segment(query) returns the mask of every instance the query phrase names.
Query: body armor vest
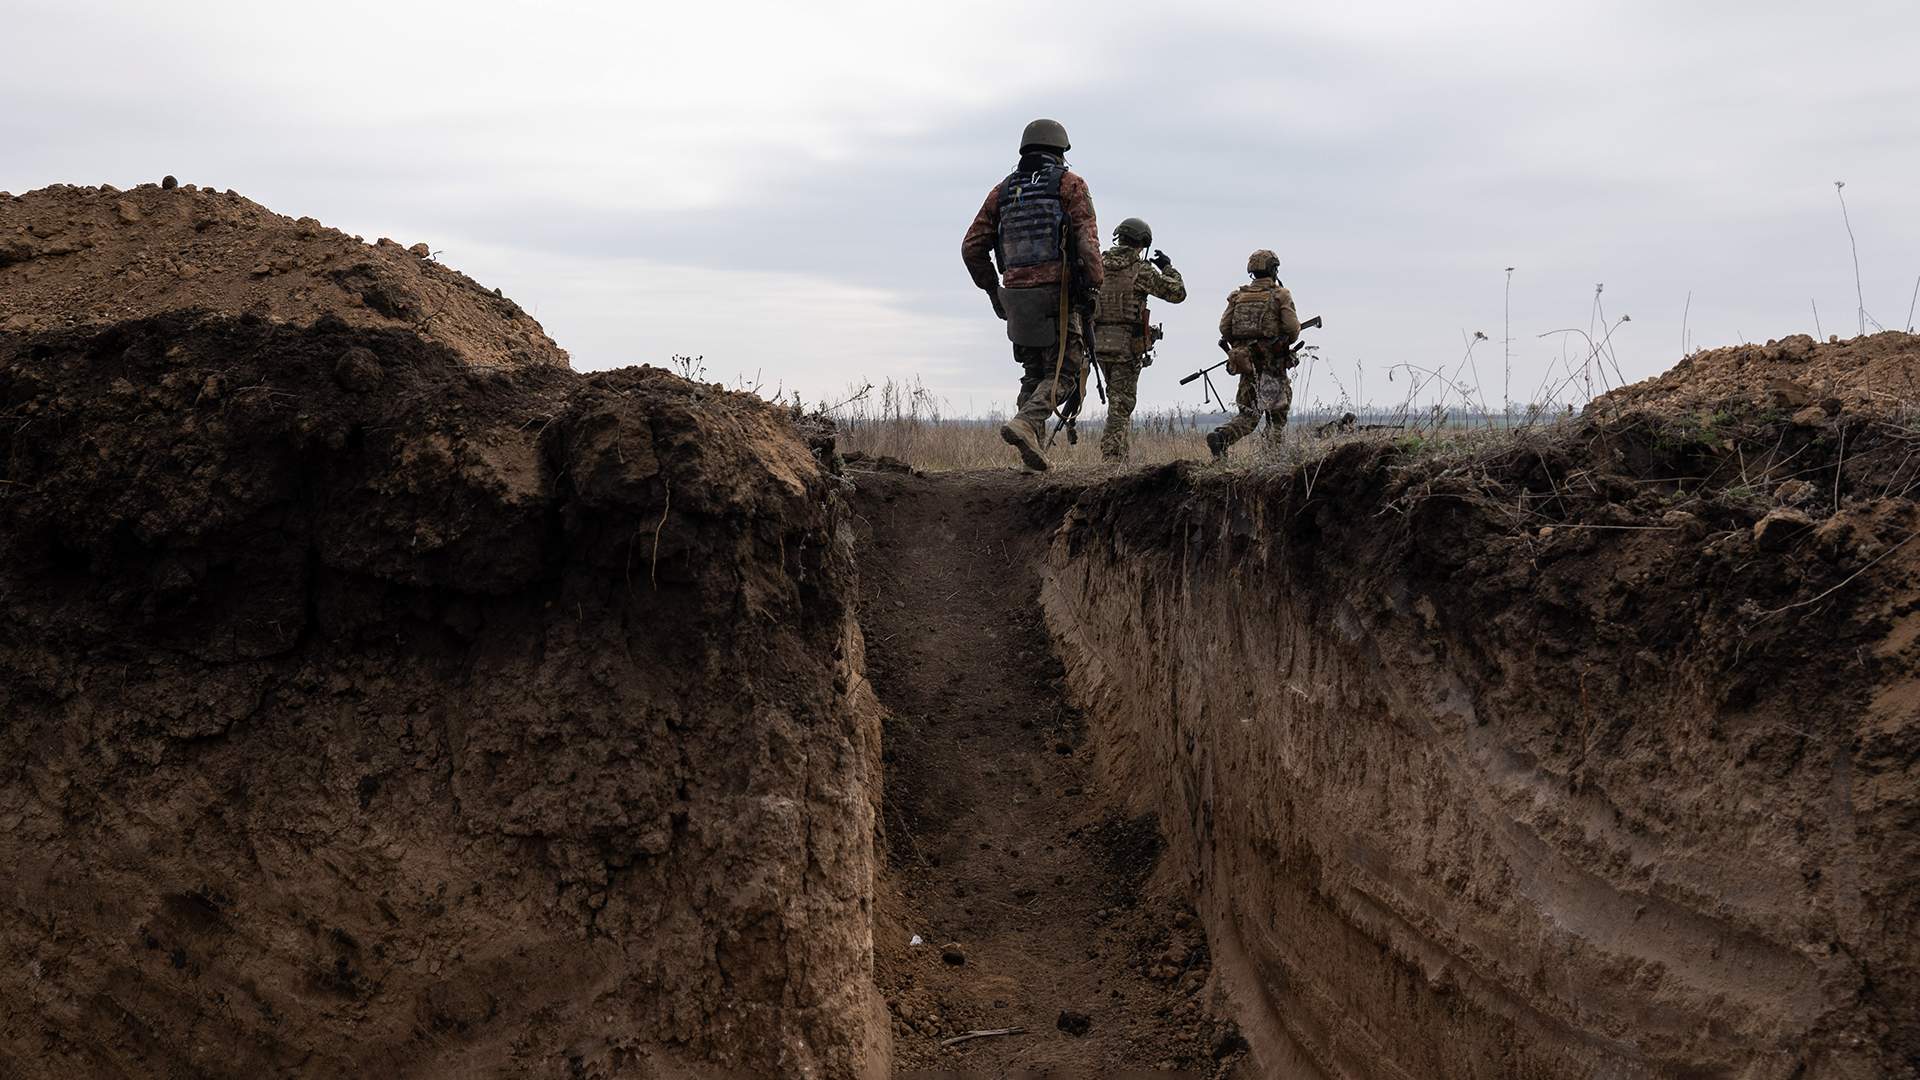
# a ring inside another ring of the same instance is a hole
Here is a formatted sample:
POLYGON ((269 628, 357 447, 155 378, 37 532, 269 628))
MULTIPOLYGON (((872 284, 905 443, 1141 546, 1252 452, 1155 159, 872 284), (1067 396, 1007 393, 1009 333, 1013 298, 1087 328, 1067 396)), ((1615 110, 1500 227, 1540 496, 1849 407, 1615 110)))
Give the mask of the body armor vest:
POLYGON ((1232 342, 1262 342, 1271 341, 1281 336, 1280 313, 1275 302, 1278 285, 1255 282, 1237 289, 1231 298, 1226 337, 1232 342))
POLYGON ((1033 172, 1016 172, 1008 176, 1001 187, 999 200, 998 253, 1001 271, 1058 262, 1063 258, 1063 235, 1067 217, 1060 192, 1066 168, 1063 164, 1050 163, 1033 172))
POLYGON ((1145 299, 1136 285, 1144 264, 1137 258, 1110 253, 1103 257, 1104 276, 1098 302, 1096 323, 1143 328, 1145 321, 1145 299))

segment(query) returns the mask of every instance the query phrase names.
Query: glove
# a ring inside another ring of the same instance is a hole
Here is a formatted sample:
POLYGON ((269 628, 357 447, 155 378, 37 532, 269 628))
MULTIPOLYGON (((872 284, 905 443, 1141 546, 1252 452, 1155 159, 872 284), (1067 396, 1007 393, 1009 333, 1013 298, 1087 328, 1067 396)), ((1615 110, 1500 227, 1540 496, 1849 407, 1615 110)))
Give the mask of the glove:
POLYGON ((993 310, 997 317, 1003 321, 1007 320, 1007 315, 997 290, 985 290, 988 296, 993 310))
POLYGON ((1156 249, 1152 255, 1151 262, 1163 272, 1171 270, 1173 264, 1171 258, 1163 252, 1156 249))

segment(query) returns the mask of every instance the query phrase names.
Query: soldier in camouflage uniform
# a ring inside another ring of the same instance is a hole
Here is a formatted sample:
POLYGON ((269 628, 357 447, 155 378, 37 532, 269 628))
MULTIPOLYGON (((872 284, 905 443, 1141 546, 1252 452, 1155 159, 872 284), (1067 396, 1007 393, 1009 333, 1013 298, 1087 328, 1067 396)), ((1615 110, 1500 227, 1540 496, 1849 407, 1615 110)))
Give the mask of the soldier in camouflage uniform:
POLYGON ((1287 371, 1295 362, 1290 351, 1302 328, 1290 293, 1277 278, 1278 260, 1273 251, 1262 249, 1251 254, 1246 268, 1253 280, 1232 292, 1219 324, 1220 346, 1228 352, 1227 371, 1241 376, 1236 397, 1237 415, 1205 437, 1214 458, 1222 458, 1233 443, 1254 432, 1263 413, 1268 422, 1267 435, 1270 445, 1277 445, 1283 437, 1291 402, 1291 386, 1287 371))
POLYGON ((1094 354, 1105 375, 1108 394, 1108 410, 1100 448, 1105 461, 1124 461, 1128 455, 1130 421, 1136 402, 1140 370, 1151 363, 1152 341, 1146 299, 1150 295, 1178 305, 1188 295, 1181 276, 1164 252, 1155 251, 1150 262, 1142 254, 1152 243, 1151 229, 1139 218, 1128 218, 1114 231, 1115 244, 1103 254, 1103 280, 1094 321, 1094 354))
POLYGON ((1049 466, 1043 452, 1048 419, 1060 401, 1073 398, 1085 356, 1083 329, 1090 322, 1103 276, 1094 207, 1085 181, 1067 168, 1063 155, 1070 147, 1063 125, 1043 118, 1026 126, 1018 167, 990 191, 963 239, 962 257, 975 284, 987 293, 996 315, 1007 322, 1015 358, 1023 367, 1015 417, 1001 429, 1002 438, 1015 448, 1028 469, 1044 470, 1049 466), (1065 353, 1060 352, 1061 299, 1067 308, 1065 353))

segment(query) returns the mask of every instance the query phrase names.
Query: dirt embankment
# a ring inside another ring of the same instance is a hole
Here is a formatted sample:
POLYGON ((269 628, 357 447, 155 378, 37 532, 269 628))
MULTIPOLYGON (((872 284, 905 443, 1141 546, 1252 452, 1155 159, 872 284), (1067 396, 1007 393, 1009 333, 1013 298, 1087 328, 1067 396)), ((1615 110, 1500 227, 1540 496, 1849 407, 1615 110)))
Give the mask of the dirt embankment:
POLYGON ((1920 1051, 1920 546, 1910 425, 1847 411, 1818 419, 1750 408, 1701 417, 1625 415, 1453 458, 1358 443, 1293 474, 1173 467, 1117 478, 1083 497, 1053 542, 1045 591, 1047 611, 1106 783, 1156 813, 1194 893, 1219 967, 1267 1074, 1330 1077, 1914 1077, 1920 1051))
POLYGON ((862 679, 861 640, 851 615, 851 538, 835 479, 771 407, 644 369, 581 377, 550 363, 494 370, 415 332, 322 317, 314 326, 188 313, 66 331, 0 334, 0 866, 0 1073, 11 1077, 124 1076, 851 1076, 883 1072, 886 1032, 872 1004, 870 925, 878 718, 862 679))
POLYGON ((59 185, 16 196, 0 193, 0 331, 31 332, 104 325, 181 310, 247 314, 303 326, 327 315, 357 327, 401 330, 448 347, 468 363, 493 367, 568 366, 568 357, 514 301, 437 262, 428 244, 405 247, 387 238, 370 245, 308 217, 289 219, 231 191, 145 184, 130 190, 59 185))
POLYGON ((1655 409, 1670 412, 1696 412, 1753 407, 1779 409, 1793 413, 1813 406, 1830 415, 1842 407, 1866 411, 1913 410, 1920 406, 1920 337, 1896 331, 1888 331, 1820 345, 1805 333, 1767 342, 1704 350, 1685 358, 1662 375, 1612 391, 1595 401, 1598 410, 1655 409))

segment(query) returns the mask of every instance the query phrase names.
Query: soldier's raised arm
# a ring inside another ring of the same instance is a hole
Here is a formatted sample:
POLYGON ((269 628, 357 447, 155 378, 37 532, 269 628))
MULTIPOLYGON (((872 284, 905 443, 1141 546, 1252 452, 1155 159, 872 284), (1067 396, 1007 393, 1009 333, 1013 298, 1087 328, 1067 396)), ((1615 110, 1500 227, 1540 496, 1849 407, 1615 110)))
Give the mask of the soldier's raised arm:
POLYGON ((1162 253, 1156 252, 1156 259, 1143 266, 1138 281, 1149 295, 1176 304, 1183 302, 1187 295, 1182 274, 1173 267, 1169 258, 1162 253))

